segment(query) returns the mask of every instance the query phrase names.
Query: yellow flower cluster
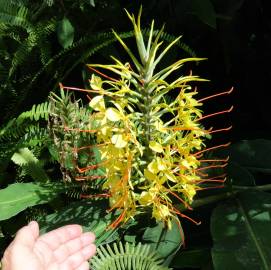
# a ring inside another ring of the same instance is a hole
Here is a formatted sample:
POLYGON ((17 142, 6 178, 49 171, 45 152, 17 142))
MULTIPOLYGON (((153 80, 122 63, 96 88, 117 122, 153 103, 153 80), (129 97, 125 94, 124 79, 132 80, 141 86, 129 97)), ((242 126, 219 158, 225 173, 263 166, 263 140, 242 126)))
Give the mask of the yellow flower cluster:
POLYGON ((200 105, 192 96, 197 93, 191 91, 184 85, 175 101, 170 104, 162 102, 155 104, 150 111, 151 118, 149 125, 151 135, 147 146, 144 138, 146 126, 143 120, 146 115, 136 109, 138 100, 132 101, 132 97, 136 96, 135 91, 129 88, 129 81, 122 78, 118 81, 105 81, 101 82, 101 78, 93 75, 91 81, 91 87, 101 93, 93 98, 89 105, 93 109, 91 130, 95 130, 98 147, 101 155, 102 165, 106 170, 106 180, 102 188, 109 191, 111 209, 122 209, 123 213, 122 219, 123 223, 138 213, 144 208, 152 208, 152 215, 156 220, 163 221, 170 227, 172 217, 177 213, 172 204, 172 197, 179 198, 184 203, 191 203, 196 192, 197 187, 196 183, 201 179, 195 172, 200 163, 193 153, 195 149, 201 150, 202 144, 202 138, 206 133, 197 122, 197 118, 201 116, 200 110, 195 107, 200 105), (169 122, 163 122, 161 111, 166 108, 173 116, 169 122), (122 94, 125 87, 127 94, 122 94), (106 86, 112 86, 107 91, 106 86), (182 194, 182 199, 176 194, 182 194))
POLYGON ((198 183, 201 179, 198 169, 200 162, 196 153, 204 146, 203 141, 208 136, 208 132, 202 128, 198 121, 202 116, 199 106, 202 105, 193 97, 198 93, 189 86, 190 82, 204 80, 192 75, 182 76, 169 84, 166 80, 170 74, 182 67, 185 62, 202 60, 197 58, 182 59, 155 73, 157 64, 167 52, 179 39, 179 37, 171 43, 157 56, 158 49, 163 43, 158 41, 163 29, 154 35, 153 22, 146 46, 140 27, 140 13, 137 21, 128 12, 128 16, 133 23, 140 61, 139 61, 120 37, 115 33, 116 37, 129 55, 132 61, 124 64, 120 61, 114 58, 115 64, 109 65, 89 65, 90 69, 101 68, 114 74, 114 78, 104 74, 103 79, 93 74, 90 82, 91 90, 97 94, 89 103, 93 111, 91 115, 91 128, 95 133, 98 147, 101 157, 101 165, 106 169, 106 179, 102 187, 110 193, 110 210, 121 209, 121 215, 111 226, 116 227, 120 222, 124 222, 147 209, 151 209, 153 218, 159 221, 164 221, 170 229, 172 218, 180 213, 174 206, 174 201, 179 200, 187 207, 192 202, 198 187, 198 183), (172 101, 168 101, 164 98, 171 91, 176 98, 172 101))

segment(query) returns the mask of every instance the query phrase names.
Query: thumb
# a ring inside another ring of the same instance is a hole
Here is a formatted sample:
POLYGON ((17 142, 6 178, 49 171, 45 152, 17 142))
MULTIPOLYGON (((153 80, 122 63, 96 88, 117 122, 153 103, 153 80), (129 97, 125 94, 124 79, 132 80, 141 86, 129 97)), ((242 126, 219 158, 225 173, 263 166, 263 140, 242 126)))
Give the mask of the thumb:
POLYGON ((18 231, 14 240, 16 242, 29 247, 32 247, 39 236, 39 226, 37 222, 36 221, 32 221, 26 226, 25 226, 18 231))

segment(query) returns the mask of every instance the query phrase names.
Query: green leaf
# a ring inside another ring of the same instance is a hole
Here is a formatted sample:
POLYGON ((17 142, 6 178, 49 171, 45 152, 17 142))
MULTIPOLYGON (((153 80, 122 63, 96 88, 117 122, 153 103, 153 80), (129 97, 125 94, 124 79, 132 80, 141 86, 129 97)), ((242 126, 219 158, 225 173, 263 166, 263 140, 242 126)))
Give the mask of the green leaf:
POLYGON ((9 218, 15 215, 29 207, 32 206, 46 203, 55 198, 63 189, 63 185, 60 186, 55 184, 45 185, 36 184, 32 183, 16 183, 8 186, 7 188, 0 190, 0 220, 4 220, 9 218))
POLYGON ((95 7, 95 4, 94 0, 90 0, 89 2, 92 7, 95 7))
POLYGON ((118 213, 111 213, 107 214, 106 210, 108 205, 103 201, 89 201, 83 200, 83 201, 72 203, 68 206, 57 212, 40 219, 39 221, 41 229, 41 233, 44 233, 62 226, 69 224, 79 224, 83 226, 84 231, 91 231, 95 233, 96 237, 96 245, 100 245, 102 243, 108 243, 117 239, 118 235, 117 231, 115 230, 108 229, 108 226, 118 217, 118 213))
POLYGON ((224 154, 230 155, 230 160, 252 171, 257 171, 265 173, 271 173, 271 154, 270 156, 271 148, 271 140, 259 139, 254 140, 244 140, 238 143, 234 144, 224 151, 224 154))
POLYGON ((73 44, 74 36, 74 28, 68 18, 64 17, 62 20, 57 23, 57 34, 58 40, 60 44, 63 48, 66 48, 72 45, 73 44))
POLYGON ((193 0, 189 3, 191 4, 192 12, 193 13, 204 23, 213 28, 216 29, 217 25, 216 24, 216 15, 213 4, 212 3, 210 0, 193 0))
POLYGON ((246 169, 247 168, 241 166, 237 163, 233 162, 229 162, 228 166, 227 167, 227 173, 228 179, 230 179, 232 185, 245 186, 255 186, 255 181, 254 177, 250 172, 250 171, 246 169))
POLYGON ((239 193, 235 198, 231 199, 217 207, 214 211, 211 220, 211 229, 214 245, 212 252, 213 261, 215 269, 223 270, 234 269, 244 269, 248 270, 253 269, 262 269, 266 270, 271 269, 271 226, 271 194, 258 191, 239 193))
POLYGON ((201 268, 206 265, 212 260, 211 255, 210 249, 208 248, 203 248, 201 249, 196 249, 184 251, 185 250, 178 251, 178 252, 174 257, 173 261, 171 262, 170 266, 176 268, 201 268))
POLYGON ((160 221, 156 226, 152 227, 147 227, 147 228, 144 233, 142 239, 143 243, 148 244, 152 247, 150 248, 153 249, 160 257, 165 258, 169 257, 177 252, 177 251, 181 246, 183 243, 183 232, 181 226, 176 222, 178 221, 173 220, 172 223, 172 227, 170 230, 164 227, 164 224, 160 221))

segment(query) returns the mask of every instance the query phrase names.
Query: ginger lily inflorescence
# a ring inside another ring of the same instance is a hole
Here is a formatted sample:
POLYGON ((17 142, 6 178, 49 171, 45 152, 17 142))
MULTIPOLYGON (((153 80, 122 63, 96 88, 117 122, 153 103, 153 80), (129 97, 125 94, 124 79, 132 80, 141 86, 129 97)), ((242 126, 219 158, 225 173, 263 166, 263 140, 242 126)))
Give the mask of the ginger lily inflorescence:
MULTIPOLYGON (((137 19, 127 12, 129 18, 133 25, 139 58, 131 51, 118 34, 114 32, 115 36, 131 59, 131 63, 123 63, 113 57, 114 64, 108 65, 87 65, 90 69, 101 76, 92 75, 90 82, 91 90, 86 91, 95 94, 88 105, 93 109, 90 125, 85 131, 93 133, 97 142, 96 146, 100 154, 101 162, 96 165, 105 168, 105 178, 102 189, 108 192, 110 204, 110 211, 118 209, 122 211, 119 218, 110 226, 114 227, 151 208, 152 217, 158 221, 163 221, 170 229, 172 219, 177 215, 187 217, 174 207, 174 201, 178 200, 188 209, 201 183, 210 182, 224 182, 223 177, 209 178, 207 174, 202 171, 200 158, 205 150, 204 140, 217 131, 207 130, 201 125, 200 120, 204 118, 200 109, 202 103, 195 98, 197 91, 190 85, 192 82, 205 80, 191 74, 169 80, 170 75, 174 74, 187 62, 203 60, 198 58, 188 58, 179 60, 159 71, 158 65, 163 57, 179 39, 179 37, 161 50, 163 42, 159 40, 164 28, 158 32, 154 30, 153 21, 146 42, 140 26, 140 12, 137 19), (105 75, 100 71, 102 68, 113 75, 105 75), (166 97, 169 93, 176 98, 170 101, 166 97)), ((208 167, 224 166, 227 160, 216 160, 208 167)), ((79 172, 84 172, 93 168, 93 165, 85 168, 78 168, 79 172)))

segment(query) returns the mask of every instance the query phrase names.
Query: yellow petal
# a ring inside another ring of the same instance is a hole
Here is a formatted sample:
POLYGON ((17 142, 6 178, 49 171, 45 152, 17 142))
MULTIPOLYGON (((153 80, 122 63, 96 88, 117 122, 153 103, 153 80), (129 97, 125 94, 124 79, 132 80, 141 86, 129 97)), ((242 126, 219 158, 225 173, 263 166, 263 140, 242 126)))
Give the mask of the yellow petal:
POLYGON ((151 149, 155 152, 161 153, 163 152, 163 148, 162 145, 154 141, 151 141, 149 144, 150 149, 151 149))
POLYGON ((169 171, 164 173, 166 174, 165 175, 167 179, 173 182, 177 182, 175 175, 173 174, 169 171))
POLYGON ((184 167, 188 169, 190 168, 190 166, 189 162, 185 159, 181 161, 180 164, 184 167))
POLYGON ((102 88, 102 82, 103 82, 101 78, 98 76, 94 76, 96 75, 92 74, 90 82, 90 85, 93 90, 101 90, 102 88))
POLYGON ((157 158, 157 166, 159 171, 163 171, 167 169, 167 165, 165 161, 158 157, 157 158))
POLYGON ((158 169, 157 161, 156 160, 152 160, 151 163, 149 163, 147 167, 149 171, 155 174, 158 173, 159 170, 158 169))
POLYGON ((193 198, 196 194, 196 192, 195 185, 194 185, 187 184, 183 185, 183 188, 191 204, 192 200, 193 202, 193 198))
POLYGON ((113 108, 108 108, 106 111, 106 115, 107 119, 113 122, 119 121, 122 118, 120 113, 117 109, 113 108))
POLYGON ((144 175, 147 180, 154 181, 156 179, 156 175, 148 170, 149 169, 144 169, 144 175))
POLYGON ((147 205, 152 203, 153 202, 153 198, 152 194, 148 193, 150 192, 143 191, 140 195, 140 196, 139 200, 138 200, 141 205, 147 205))
POLYGON ((164 205, 159 205, 155 207, 154 208, 152 214, 152 215, 155 219, 159 221, 160 220, 164 220, 168 217, 172 215, 171 214, 168 207, 164 205))
POLYGON ((128 142, 127 141, 125 137, 121 134, 116 134, 112 136, 111 141, 115 146, 117 148, 122 148, 126 146, 128 142))
POLYGON ((102 95, 97 95, 99 96, 96 96, 90 101, 89 106, 93 108, 96 111, 103 111, 105 110, 105 106, 104 99, 102 95))

